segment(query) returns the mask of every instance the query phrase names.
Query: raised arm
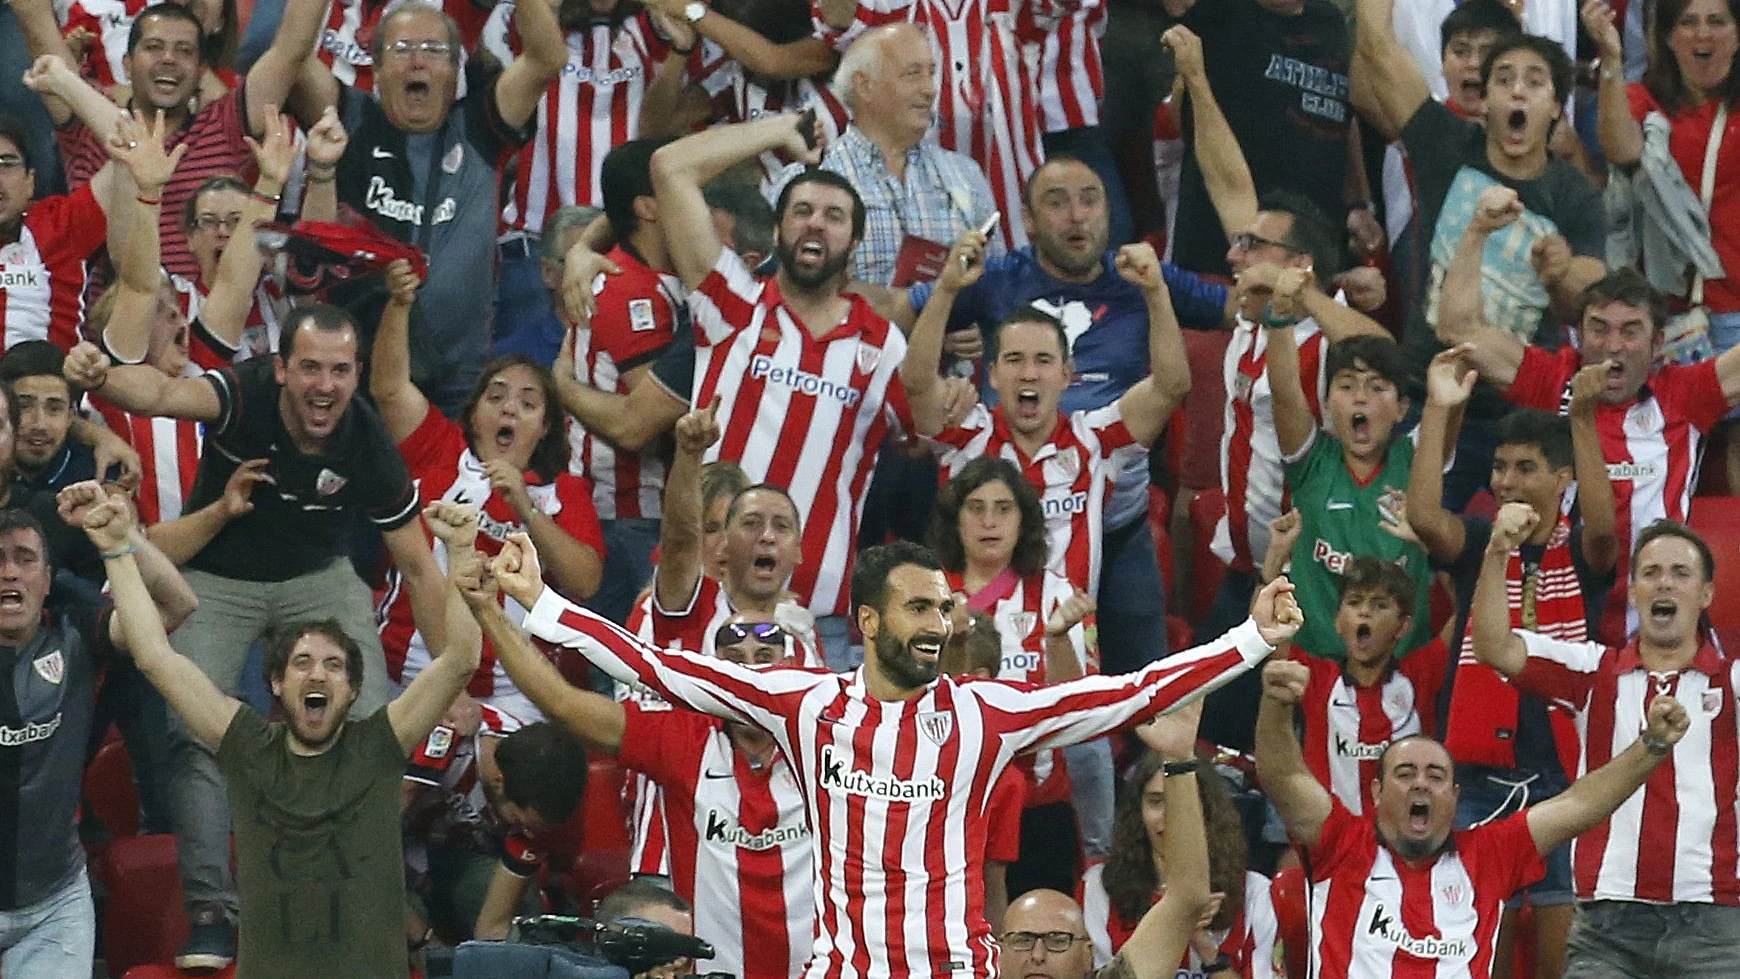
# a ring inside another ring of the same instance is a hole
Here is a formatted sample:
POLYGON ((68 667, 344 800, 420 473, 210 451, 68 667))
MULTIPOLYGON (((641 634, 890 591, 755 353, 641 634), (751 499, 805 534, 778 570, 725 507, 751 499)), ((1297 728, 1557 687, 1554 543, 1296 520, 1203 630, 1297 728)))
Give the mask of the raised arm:
POLYGON ((1641 158, 1643 147, 1643 129, 1631 113, 1624 69, 1621 35, 1615 21, 1615 15, 1606 0, 1588 0, 1581 6, 1581 20, 1597 50, 1599 67, 1597 131, 1600 145, 1609 163, 1622 167, 1635 166, 1641 158))
POLYGON ((263 267, 263 258, 254 243, 255 226, 272 221, 297 153, 290 120, 278 112, 275 105, 263 105, 260 110, 262 141, 245 136, 259 171, 254 189, 243 206, 240 222, 221 255, 210 290, 200 310, 200 317, 207 329, 229 348, 239 350, 263 267))
POLYGON ((429 402, 412 380, 409 347, 409 316, 421 283, 409 261, 401 259, 391 263, 384 274, 389 293, 373 343, 369 389, 394 441, 401 442, 415 431, 427 414, 429 402))
POLYGON ((1269 544, 1259 571, 1259 580, 1265 584, 1285 574, 1294 549, 1303 530, 1302 517, 1297 508, 1291 508, 1269 523, 1269 544))
POLYGON ((532 119, 540 99, 550 84, 561 75, 569 54, 565 34, 556 17, 556 4, 550 0, 521 0, 514 7, 513 18, 523 45, 522 53, 502 71, 495 84, 497 109, 503 122, 517 130, 532 119))
POLYGON ((326 16, 327 3, 322 0, 286 0, 277 31, 270 45, 250 67, 245 81, 249 131, 255 133, 264 132, 265 120, 262 110, 266 106, 287 106, 304 125, 312 125, 328 107, 336 105, 340 87, 327 67, 315 56, 314 45, 326 16))
MULTIPOLYGON (((450 582, 443 589, 445 625, 440 641, 429 641, 433 660, 387 708, 390 721, 402 748, 407 755, 420 746, 476 672, 481 660, 482 635, 455 585, 450 582)), ((449 565, 455 578, 483 575, 483 559, 475 547, 478 524, 478 509, 442 500, 431 504, 425 511, 425 520, 446 546, 449 565)))
POLYGON ((1463 552, 1467 530, 1460 518, 1443 507, 1443 464, 1458 436, 1465 408, 1478 376, 1465 360, 1470 352, 1466 344, 1439 353, 1429 365, 1426 378, 1427 396, 1418 430, 1415 463, 1410 470, 1406 511, 1407 521, 1432 559, 1443 564, 1454 560, 1463 552))
POLYGON ((135 521, 129 501, 111 497, 91 507, 84 519, 85 532, 103 557, 123 638, 139 669, 183 719, 194 736, 215 750, 242 703, 224 694, 199 667, 170 647, 162 616, 141 573, 133 543, 129 543, 135 521))
POLYGON ((108 249, 116 274, 118 287, 102 337, 104 346, 125 363, 142 363, 148 350, 150 326, 163 285, 159 223, 163 190, 187 148, 185 143, 167 154, 162 145, 168 127, 160 111, 151 121, 136 115, 119 117, 116 139, 107 141, 116 183, 113 203, 109 209, 108 249))
POLYGON ((785 43, 775 43, 757 31, 709 6, 700 18, 692 22, 686 21, 685 10, 688 0, 658 0, 651 5, 672 18, 685 23, 701 36, 711 40, 723 48, 728 56, 741 64, 750 74, 766 79, 792 79, 809 78, 832 70, 839 59, 826 42, 813 36, 785 43))
MULTIPOLYGON (((104 554, 124 549, 134 554, 140 575, 166 630, 173 631, 198 607, 198 598, 173 565, 146 537, 139 526, 135 514, 129 522, 125 538, 117 546, 99 550, 104 554)), ((113 493, 95 480, 86 480, 64 487, 57 495, 56 505, 59 517, 69 526, 82 530, 92 509, 112 498, 117 499, 130 508, 131 504, 122 493, 113 493)), ((118 649, 128 649, 128 644, 119 624, 110 619, 110 639, 118 649)))
POLYGON ((1191 388, 1189 365, 1180 327, 1174 312, 1159 260, 1150 244, 1142 242, 1121 246, 1114 266, 1121 278, 1143 290, 1149 325, 1148 338, 1151 372, 1118 399, 1124 421, 1136 442, 1143 446, 1151 446, 1164 431, 1173 413, 1191 388))
POLYGON ((1606 361, 1581 368, 1572 378, 1572 396, 1568 413, 1572 432, 1574 473, 1577 481, 1577 501, 1581 516, 1584 559, 1592 569, 1604 574, 1616 569, 1621 548, 1617 527, 1615 495, 1607 469, 1595 420, 1595 415, 1610 363, 1606 361))
POLYGON ((1528 809, 1527 822, 1539 854, 1544 855, 1609 818, 1613 812, 1649 780, 1652 773, 1682 739, 1690 725, 1686 710, 1674 697, 1663 695, 1650 701, 1645 728, 1637 740, 1604 765, 1576 780, 1566 791, 1528 809))
POLYGON ((1523 343, 1485 320, 1481 268, 1485 244, 1492 233, 1514 222, 1521 215, 1523 207, 1514 190, 1498 185, 1483 191, 1477 200, 1472 217, 1460 241, 1441 288, 1436 331, 1439 340, 1448 345, 1469 344, 1471 360, 1484 379, 1506 389, 1515 379, 1524 355, 1523 343))
POLYGON ((1529 536, 1540 517, 1527 503, 1505 503, 1495 517, 1469 611, 1473 642, 1473 651, 1477 660, 1508 677, 1514 677, 1524 669, 1528 657, 1525 643, 1512 631, 1507 584, 1509 555, 1529 536))
POLYGON ((1393 24, 1394 0, 1358 0, 1355 18, 1355 45, 1351 76, 1351 97, 1356 110, 1391 140, 1398 138, 1404 126, 1430 97, 1430 91, 1418 68, 1394 35, 1393 24))
POLYGON ((1332 797, 1306 765, 1295 731, 1295 709, 1301 702, 1310 679, 1309 667, 1291 660, 1274 660, 1263 671, 1263 692, 1255 728, 1255 747, 1258 776, 1264 791, 1275 806, 1293 840, 1306 847, 1314 846, 1332 809, 1332 797))
MULTIPOLYGON (((1371 317, 1349 303, 1340 302, 1323 290, 1313 276, 1306 284, 1301 296, 1306 314, 1313 318, 1330 344, 1352 336, 1363 335, 1390 337, 1389 331, 1371 317)), ((1355 292, 1350 286, 1347 291, 1351 297, 1355 292)))
POLYGON ((438 651, 444 648, 446 627, 452 617, 448 599, 450 590, 431 549, 421 523, 413 518, 409 523, 382 534, 388 553, 394 565, 399 571, 412 608, 414 624, 430 650, 438 651))
POLYGON ((1309 272, 1295 268, 1283 268, 1277 275, 1273 298, 1267 311, 1267 370, 1272 392, 1273 413, 1279 447, 1284 458, 1292 459, 1307 447, 1316 429, 1316 421, 1305 395, 1293 325, 1303 313, 1301 298, 1309 272))
POLYGON ((1162 35, 1161 42, 1173 51, 1179 76, 1184 80, 1193 116, 1194 153, 1208 193, 1224 231, 1229 236, 1247 230, 1258 213, 1258 199, 1252 176, 1241 148, 1212 91, 1205 68, 1200 38, 1184 25, 1175 25, 1162 35))
POLYGON ((700 475, 702 455, 720 438, 721 429, 715 417, 721 399, 717 395, 707 408, 686 413, 675 425, 675 451, 666 481, 663 516, 660 532, 660 556, 654 579, 655 599, 661 609, 671 611, 685 609, 695 600, 703 573, 702 539, 704 518, 700 475))
POLYGON ((63 365, 63 375, 74 385, 88 392, 95 393, 124 410, 136 415, 173 417, 214 423, 220 417, 222 406, 212 384, 203 378, 171 378, 153 367, 142 365, 112 365, 107 355, 90 342, 80 342, 69 352, 63 365))
POLYGON ((336 108, 329 105, 324 108, 318 121, 307 130, 305 144, 304 194, 299 215, 300 220, 331 223, 337 221, 338 207, 336 176, 338 164, 348 144, 348 135, 339 119, 336 108))
POLYGON ((687 63, 695 45, 695 33, 679 13, 675 18, 655 8, 648 11, 655 29, 671 42, 664 60, 653 71, 652 81, 645 88, 640 107, 640 138, 655 138, 680 135, 692 131, 696 123, 704 123, 710 111, 706 94, 687 79, 687 63))
POLYGON ((677 273, 688 288, 697 288, 715 266, 723 245, 713 226, 702 188, 712 179, 738 163, 767 150, 783 149, 793 158, 813 163, 820 160, 819 125, 810 113, 773 115, 756 121, 716 127, 662 147, 653 156, 651 166, 654 188, 660 204, 660 222, 671 230, 667 242, 677 273), (805 138, 805 125, 816 147, 805 138))
POLYGON ((508 618, 499 601, 492 582, 482 587, 463 592, 473 613, 497 656, 521 689, 543 713, 597 750, 612 754, 620 750, 625 726, 625 708, 611 698, 569 685, 551 662, 534 648, 524 633, 508 618))
POLYGON ((977 230, 968 229, 957 241, 946 260, 923 311, 919 315, 911 333, 907 355, 901 366, 899 374, 920 431, 930 435, 941 430, 940 420, 943 383, 940 367, 949 318, 960 292, 977 282, 983 274, 986 240, 977 230), (922 404, 924 417, 919 417, 922 404))
POLYGON ((1096 609, 1096 603, 1090 595, 1078 589, 1058 603, 1048 616, 1045 625, 1045 682, 1052 683, 1073 679, 1084 675, 1087 656, 1085 631, 1081 626, 1082 621, 1096 609))

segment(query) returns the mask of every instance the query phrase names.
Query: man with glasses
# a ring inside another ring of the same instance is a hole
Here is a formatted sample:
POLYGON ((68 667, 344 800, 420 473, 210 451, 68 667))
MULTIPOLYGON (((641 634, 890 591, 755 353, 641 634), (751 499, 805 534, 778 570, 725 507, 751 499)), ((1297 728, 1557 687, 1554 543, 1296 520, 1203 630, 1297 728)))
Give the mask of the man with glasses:
MULTIPOLYGON (((677 893, 694 904, 695 933, 715 946, 707 968, 747 979, 789 979, 799 974, 810 953, 814 917, 812 846, 801 789, 772 736, 757 727, 689 711, 622 701, 560 683, 561 699, 540 705, 547 716, 598 750, 618 755, 624 767, 646 775, 661 791, 671 882, 677 893)), ((707 638, 717 658, 756 668, 790 663, 796 644, 766 613, 746 612, 731 615, 707 638)), ((554 668, 502 611, 493 584, 481 583, 465 595, 500 661, 517 676, 554 668)), ((500 869, 492 889, 525 888, 531 879, 500 869)))
MULTIPOLYGON (((430 269, 413 312, 412 372, 419 387, 447 416, 457 418, 464 398, 487 357, 494 290, 499 159, 532 138, 539 98, 562 71, 569 53, 549 3, 519 4, 514 15, 525 53, 495 70, 476 58, 462 64, 459 29, 438 5, 413 0, 398 6, 383 18, 373 38, 374 93, 343 84, 310 52, 302 67, 313 112, 335 105, 350 139, 336 167, 337 196, 383 231, 426 252, 430 269), (460 72, 466 74, 465 96, 457 96, 460 72)), ((289 0, 277 43, 292 39, 309 53, 325 16, 325 0, 289 0)), ((356 293, 344 300, 366 322, 386 296, 356 293)))

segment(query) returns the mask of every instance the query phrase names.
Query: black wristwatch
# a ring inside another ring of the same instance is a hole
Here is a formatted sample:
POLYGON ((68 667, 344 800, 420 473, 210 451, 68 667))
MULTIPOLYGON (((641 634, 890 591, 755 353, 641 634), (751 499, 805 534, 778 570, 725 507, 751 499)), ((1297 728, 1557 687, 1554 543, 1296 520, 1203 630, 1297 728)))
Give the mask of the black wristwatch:
POLYGON ((1202 965, 1201 970, 1204 975, 1212 976, 1224 971, 1232 970, 1233 966, 1231 960, 1223 951, 1213 960, 1202 965))
POLYGON ((1167 777, 1197 773, 1200 769, 1200 763, 1198 759, 1192 758, 1187 760, 1174 762, 1164 762, 1162 766, 1163 775, 1167 777))

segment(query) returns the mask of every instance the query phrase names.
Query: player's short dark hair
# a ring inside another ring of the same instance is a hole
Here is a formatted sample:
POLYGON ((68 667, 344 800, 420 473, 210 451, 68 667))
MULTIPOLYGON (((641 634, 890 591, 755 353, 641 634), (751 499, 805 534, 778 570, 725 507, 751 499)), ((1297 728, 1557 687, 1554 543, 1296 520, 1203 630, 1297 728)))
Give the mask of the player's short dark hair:
POLYGON ((867 218, 866 208, 861 196, 852 182, 840 174, 811 164, 791 179, 780 191, 774 209, 776 224, 782 222, 787 214, 791 197, 796 188, 806 183, 819 183, 845 191, 850 195, 852 202, 852 237, 855 242, 863 240, 867 218))
POLYGON ((927 548, 913 542, 901 540, 865 549, 857 555, 851 578, 850 595, 853 617, 862 608, 868 606, 880 614, 885 612, 889 577, 896 568, 909 565, 940 572, 942 568, 935 555, 927 548))
POLYGON ((193 26, 200 43, 196 46, 200 67, 208 63, 208 52, 204 28, 197 16, 188 8, 179 3, 159 3, 146 7, 135 17, 129 30, 126 53, 130 55, 135 53, 142 39, 146 23, 154 19, 181 20, 193 26))
POLYGON ((1555 469, 1573 468, 1574 463, 1571 424, 1565 416, 1527 407, 1518 407, 1501 419, 1498 428, 1497 445, 1523 445, 1537 448, 1550 466, 1555 469))
POLYGON ((648 138, 629 141, 610 149, 600 167, 600 186, 604 211, 618 240, 623 240, 639 228, 639 219, 634 209, 635 200, 640 197, 652 197, 655 193, 651 176, 651 157, 661 147, 671 142, 674 138, 648 138))
POLYGON ((1101 181, 1103 190, 1103 180, 1090 164, 1077 155, 1065 151, 1053 154, 1048 154, 1042 163, 1029 174, 1022 187, 1022 202, 1029 208, 1033 208, 1032 192, 1038 178, 1044 171, 1053 166, 1067 164, 1075 164, 1085 167, 1101 181))
POLYGON ((460 412, 461 427, 467 440, 475 449, 479 437, 473 426, 473 414, 494 378, 503 371, 516 367, 525 367, 533 372, 544 397, 546 430, 535 446, 529 460, 529 469, 548 485, 569 468, 569 447, 564 411, 554 376, 550 368, 521 353, 508 353, 495 358, 486 365, 466 396, 460 412))
POLYGON ((704 198, 709 208, 730 216, 733 224, 732 234, 734 249, 741 254, 769 255, 773 252, 775 223, 772 209, 756 186, 739 181, 717 178, 704 188, 704 198))
POLYGON ((1310 197, 1296 191, 1278 189, 1265 192, 1258 201, 1258 211, 1286 214, 1291 218, 1291 225, 1281 241, 1292 251, 1311 256, 1314 277, 1320 285, 1329 282, 1340 272, 1343 259, 1342 242, 1345 234, 1310 197))
POLYGON ((798 506, 787 490, 776 485, 763 482, 745 486, 733 495, 727 510, 725 523, 728 527, 735 519, 739 511, 739 504, 749 492, 766 492, 780 496, 790 508, 794 519, 801 529, 802 523, 802 514, 798 506))
POLYGON ((0 535, 22 530, 32 531, 36 534, 42 553, 43 560, 52 564, 46 538, 46 532, 40 521, 28 511, 23 509, 9 507, 0 510, 0 535))
MULTIPOLYGON (((1380 780, 1386 775, 1388 758, 1391 752, 1398 746, 1414 740, 1423 740, 1444 748, 1443 743, 1426 734, 1417 732, 1397 738, 1389 743, 1380 754, 1378 761, 1378 776, 1380 780)), ((1445 747, 1445 754, 1450 766, 1451 785, 1459 784, 1456 763, 1454 758, 1445 747)))
POLYGON ((990 482, 1001 481, 1010 488, 1019 511, 1020 524, 1010 566, 1022 578, 1043 572, 1048 556, 1043 508, 1037 492, 1032 485, 1012 463, 994 456, 980 456, 970 461, 939 492, 926 540, 931 550, 945 569, 956 571, 965 570, 966 557, 960 534, 960 514, 968 496, 990 482))
POLYGON ((546 822, 554 826, 568 823, 585 794, 588 772, 588 761, 585 748, 577 738, 549 722, 540 721, 525 726, 503 738, 496 747, 495 762, 503 777, 503 796, 515 806, 534 811, 546 822))
POLYGON ((1072 349, 1065 326, 1058 317, 1037 307, 1023 304, 1018 306, 1002 318, 992 329, 988 346, 988 358, 994 362, 1000 347, 1001 337, 1005 328, 1014 324, 1032 323, 1051 327, 1055 333, 1062 356, 1066 361, 1072 357, 1072 349))
POLYGON ((1403 391, 1407 390, 1411 373, 1408 358, 1398 344, 1390 338, 1371 335, 1358 335, 1340 340, 1330 346, 1325 359, 1325 376, 1331 383, 1338 374, 1345 371, 1369 371, 1403 391))
POLYGON ((1546 37, 1518 31, 1498 39, 1482 61, 1480 80, 1483 95, 1487 87, 1493 67, 1499 58, 1515 50, 1530 50, 1546 61, 1553 89, 1553 102, 1562 103, 1570 95, 1575 83, 1575 65, 1559 42, 1546 37))
POLYGON ((683 914, 693 914, 690 903, 669 889, 644 879, 636 879, 624 884, 612 891, 599 901, 593 916, 596 921, 608 925, 629 917, 637 917, 639 912, 649 908, 666 908, 683 914))
POLYGON ((1515 15, 1499 0, 1464 0, 1445 17, 1440 26, 1440 52, 1441 56, 1457 35, 1493 31, 1499 40, 1521 31, 1522 27, 1515 15))
POLYGON ((1377 591, 1394 600, 1405 616, 1412 616, 1417 594, 1417 584, 1400 565, 1371 555, 1356 555, 1349 562, 1346 568, 1339 576, 1339 600, 1344 600, 1352 592, 1377 591))
POLYGON ((1652 330, 1658 333, 1665 328, 1669 315, 1667 297, 1652 285, 1642 272, 1630 266, 1621 266, 1609 272, 1586 288, 1579 299, 1580 310, 1585 313, 1594 308, 1617 302, 1645 311, 1650 318, 1652 330))
POLYGON ((21 378, 39 376, 52 376, 66 385, 70 397, 77 393, 70 382, 66 381, 62 373, 65 354, 58 346, 48 340, 26 340, 13 345, 0 357, 0 381, 10 386, 21 378))
POLYGON ((290 623, 272 631, 266 638, 263 660, 265 677, 269 682, 282 679, 286 671, 291 652, 301 639, 309 635, 317 635, 327 639, 342 650, 346 657, 346 673, 353 693, 360 690, 363 682, 364 663, 361 648, 336 619, 329 618, 290 623))
POLYGON ((199 201, 205 194, 220 191, 233 191, 246 195, 252 194, 252 187, 233 174, 218 174, 203 181, 182 205, 182 222, 184 230, 189 231, 193 230, 197 221, 199 201))
POLYGON ((1690 527, 1677 521, 1664 518, 1655 521, 1640 532, 1633 547, 1629 566, 1631 575, 1635 577, 1639 556, 1644 547, 1658 539, 1669 537, 1682 539, 1692 544, 1699 554, 1702 567, 1702 581, 1709 582, 1713 580, 1715 559, 1713 551, 1705 540, 1690 527))
POLYGON ((348 311, 337 305, 319 303, 294 307, 282 318, 278 356, 287 363, 293 356, 296 336, 305 325, 318 331, 335 333, 349 330, 357 339, 357 358, 360 363, 362 356, 361 333, 348 311))
POLYGON ((16 148, 25 161, 25 167, 29 168, 31 145, 28 128, 18 118, 8 115, 0 115, 0 137, 10 141, 16 148))

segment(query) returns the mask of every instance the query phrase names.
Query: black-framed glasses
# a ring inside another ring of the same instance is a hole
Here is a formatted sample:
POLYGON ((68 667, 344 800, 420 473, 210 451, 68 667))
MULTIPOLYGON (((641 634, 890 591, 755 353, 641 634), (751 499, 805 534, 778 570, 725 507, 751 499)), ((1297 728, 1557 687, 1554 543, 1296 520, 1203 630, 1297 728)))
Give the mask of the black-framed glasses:
POLYGON ((1288 244, 1259 236, 1251 232, 1245 231, 1229 235, 1229 243, 1234 250, 1247 252, 1258 247, 1272 247, 1284 250, 1290 254, 1298 254, 1298 250, 1288 244))
POLYGON ((399 57, 408 57, 414 52, 420 52, 428 55, 445 57, 451 52, 452 46, 449 42, 437 40, 412 41, 407 39, 398 39, 385 46, 386 52, 399 57))
POLYGON ((1060 930, 1043 933, 1016 931, 1004 933, 999 939, 1000 944, 1013 951, 1031 951, 1036 943, 1042 942, 1048 953, 1059 954, 1067 952, 1076 942, 1089 940, 1087 936, 1060 930))
POLYGON ((738 623, 730 622, 719 627, 714 636, 715 648, 734 645, 752 637, 758 641, 767 644, 779 644, 784 642, 785 636, 784 631, 778 624, 771 622, 738 623))

